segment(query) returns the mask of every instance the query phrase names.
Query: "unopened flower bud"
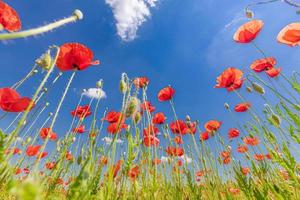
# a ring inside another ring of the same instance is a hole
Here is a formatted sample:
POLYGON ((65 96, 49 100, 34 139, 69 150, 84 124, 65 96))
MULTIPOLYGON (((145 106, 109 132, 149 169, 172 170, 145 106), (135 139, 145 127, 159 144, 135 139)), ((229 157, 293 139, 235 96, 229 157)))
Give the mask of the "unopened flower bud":
POLYGON ((253 11, 247 9, 245 13, 247 18, 248 18, 252 19, 254 16, 254 15, 253 11))
POLYGON ((119 85, 121 93, 125 94, 127 90, 127 86, 124 80, 123 79, 120 81, 120 85, 119 85))
POLYGON ((51 112, 50 111, 49 116, 52 116, 54 114, 51 112))
POLYGON ((252 88, 248 86, 246 88, 247 92, 251 93, 252 92, 252 88))
POLYGON ((138 124, 141 120, 142 119, 141 114, 140 112, 136 112, 133 116, 133 120, 135 124, 138 124))
POLYGON ((98 88, 102 88, 103 86, 103 80, 102 79, 96 82, 96 87, 98 88))
POLYGON ((47 107, 51 104, 49 102, 46 102, 45 106, 47 107))
POLYGON ((228 103, 225 103, 224 106, 226 109, 229 109, 230 107, 228 103))
POLYGON ((79 20, 83 19, 83 13, 78 9, 76 9, 73 14, 73 15, 77 17, 78 21, 79 20))
POLYGON ((186 116, 186 121, 189 122, 191 121, 191 119, 189 115, 186 116))
POLYGON ((252 81, 252 86, 255 92, 256 91, 258 93, 263 95, 264 93, 265 95, 265 91, 263 87, 257 83, 253 82, 252 81))

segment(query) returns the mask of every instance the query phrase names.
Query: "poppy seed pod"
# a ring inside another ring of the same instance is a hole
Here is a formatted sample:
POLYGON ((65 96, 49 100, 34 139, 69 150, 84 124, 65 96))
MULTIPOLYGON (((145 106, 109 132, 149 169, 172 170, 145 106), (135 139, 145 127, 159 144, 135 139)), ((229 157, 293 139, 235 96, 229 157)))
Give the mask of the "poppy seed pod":
POLYGON ((263 95, 264 93, 265 95, 265 91, 263 87, 257 83, 256 82, 252 82, 252 86, 255 92, 256 91, 258 93, 263 95))
POLYGON ((78 20, 82 20, 83 18, 83 13, 78 9, 76 9, 73 14, 73 15, 77 17, 78 20))

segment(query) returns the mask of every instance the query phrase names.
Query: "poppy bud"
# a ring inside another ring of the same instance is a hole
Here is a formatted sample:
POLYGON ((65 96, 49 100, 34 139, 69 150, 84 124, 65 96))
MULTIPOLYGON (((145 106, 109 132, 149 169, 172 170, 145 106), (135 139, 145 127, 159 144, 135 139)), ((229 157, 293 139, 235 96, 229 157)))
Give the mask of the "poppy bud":
POLYGON ((139 123, 141 119, 141 115, 140 112, 136 112, 133 117, 133 120, 135 124, 138 124, 139 123))
POLYGON ((45 106, 47 107, 51 104, 49 102, 46 102, 45 106))
POLYGON ((34 69, 32 73, 34 74, 38 73, 38 70, 35 69, 35 71, 34 69))
POLYGON ((139 99, 135 97, 131 97, 126 109, 126 115, 127 117, 132 116, 136 111, 137 113, 137 109, 139 108, 138 104, 139 106, 139 99))
POLYGON ((189 122, 191 121, 191 119, 189 115, 186 116, 186 121, 189 122))
POLYGON ((50 111, 49 116, 52 116, 54 114, 51 112, 50 111))
POLYGON ((251 93, 252 92, 252 88, 248 86, 246 88, 247 92, 251 93))
POLYGON ((97 80, 96 87, 98 88, 102 88, 103 86, 103 80, 102 79, 98 81, 97 80))
POLYGON ((45 86, 43 89, 44 92, 47 92, 48 90, 45 86))
POLYGON ((77 17, 78 21, 79 20, 83 19, 83 13, 78 9, 76 9, 73 14, 73 15, 77 17))
POLYGON ((49 49, 48 51, 35 61, 37 65, 41 67, 42 68, 47 71, 50 70, 52 61, 52 58, 50 54, 50 53, 49 49))
POLYGON ((27 144, 31 142, 31 137, 28 137, 26 140, 26 142, 27 144))
POLYGON ((256 91, 258 93, 263 95, 264 93, 265 95, 265 91, 263 87, 257 83, 253 82, 252 81, 252 86, 255 92, 256 91))
POLYGON ((251 158, 249 154, 246 154, 246 157, 249 161, 251 158))
POLYGON ((274 121, 274 125, 278 127, 280 126, 281 122, 281 118, 277 115, 273 113, 271 116, 271 119, 273 123, 274 121))
POLYGON ((255 16, 254 15, 253 11, 247 9, 245 15, 246 13, 246 17, 251 19, 255 16))
POLYGON ((127 90, 127 86, 124 80, 122 79, 121 79, 119 87, 120 87, 121 94, 122 92, 124 95, 127 90))
POLYGON ((226 109, 229 109, 230 107, 228 103, 225 103, 224 106, 226 109))

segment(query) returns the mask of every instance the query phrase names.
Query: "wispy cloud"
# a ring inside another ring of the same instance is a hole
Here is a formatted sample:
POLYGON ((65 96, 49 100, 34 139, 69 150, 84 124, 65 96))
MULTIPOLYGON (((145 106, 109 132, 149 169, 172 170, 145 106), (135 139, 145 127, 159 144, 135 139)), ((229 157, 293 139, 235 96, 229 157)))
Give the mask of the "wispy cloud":
MULTIPOLYGON (((105 137, 101 139, 103 140, 101 141, 106 142, 104 143, 108 145, 112 143, 113 139, 109 137, 105 137)), ((118 144, 122 144, 124 141, 120 139, 116 139, 115 142, 118 144)))
POLYGON ((158 0, 105 0, 105 1, 112 9, 114 17, 116 21, 116 26, 118 35, 120 36, 122 40, 127 41, 131 41, 135 39, 137 35, 138 28, 151 16, 151 12, 150 11, 151 7, 155 7, 158 0))
POLYGON ((87 89, 83 91, 83 95, 86 96, 90 98, 99 99, 106 98, 106 94, 102 89, 98 88, 90 88, 88 89, 87 89))

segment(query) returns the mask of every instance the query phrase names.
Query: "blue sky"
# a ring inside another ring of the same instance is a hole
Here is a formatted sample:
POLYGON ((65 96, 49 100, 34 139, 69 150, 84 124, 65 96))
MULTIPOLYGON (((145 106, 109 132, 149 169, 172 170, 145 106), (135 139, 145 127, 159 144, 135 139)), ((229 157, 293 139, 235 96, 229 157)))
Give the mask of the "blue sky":
MULTIPOLYGON (((32 0, 27 2, 8 1, 8 3, 18 11, 22 19, 23 29, 36 27, 70 15, 74 9, 80 9, 84 15, 84 19, 76 23, 67 25, 51 32, 35 37, 5 42, 0 45, 2 69, 0 76, 0 87, 8 87, 25 75, 31 68, 37 58, 52 44, 60 45, 66 42, 78 42, 84 44, 93 50, 96 59, 101 60, 101 65, 78 73, 61 111, 56 127, 62 132, 66 129, 65 120, 71 121, 69 113, 76 105, 82 89, 93 87, 98 79, 103 79, 107 98, 101 102, 101 112, 106 108, 118 110, 121 105, 121 95, 118 90, 121 73, 126 72, 129 77, 146 76, 150 79, 148 94, 150 101, 157 107, 157 111, 172 113, 168 103, 159 103, 156 97, 158 92, 161 88, 170 84, 176 89, 175 104, 177 115, 183 119, 188 113, 193 120, 199 119, 201 128, 207 120, 218 119, 224 122, 223 134, 226 134, 228 128, 234 125, 223 106, 225 101, 233 106, 241 101, 235 96, 221 89, 214 89, 215 79, 226 67, 233 66, 247 70, 252 61, 262 57, 252 45, 241 45, 233 42, 232 36, 238 26, 247 21, 242 10, 251 1, 213 0, 157 0, 156 7, 150 8, 151 17, 139 27, 136 38, 131 42, 124 41, 118 36, 112 9, 102 0, 90 0, 82 1, 62 0, 42 1, 32 0)), ((299 48, 290 48, 277 43, 276 36, 282 27, 299 19, 295 9, 279 2, 274 4, 253 8, 256 18, 261 19, 266 23, 256 42, 268 55, 276 57, 285 74, 297 69, 300 59, 299 48)), ((49 100, 51 105, 48 111, 53 111, 61 94, 70 73, 66 73, 58 83, 55 89, 57 91, 49 100)), ((37 86, 41 76, 20 87, 20 93, 26 97, 33 93, 32 88, 37 86)), ((261 102, 256 95, 251 94, 246 97, 254 104, 261 102)), ((246 114, 241 114, 237 116, 241 121, 247 118, 246 114)), ((84 103, 88 103, 89 99, 84 99, 84 103)), ((9 116, 7 120, 11 120, 14 116, 9 116)), ((242 89, 242 95, 247 93, 242 89)))

